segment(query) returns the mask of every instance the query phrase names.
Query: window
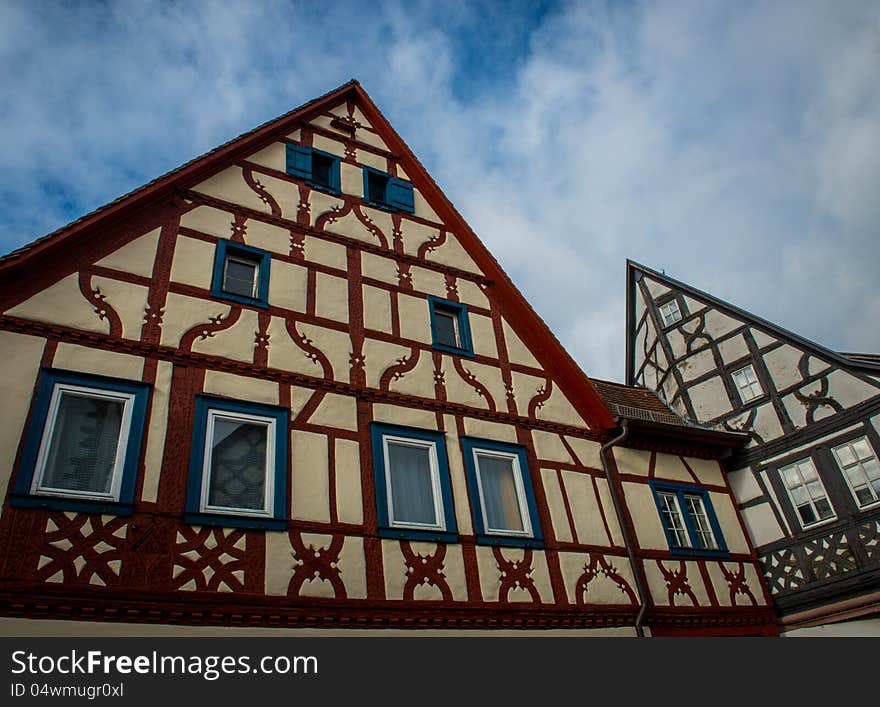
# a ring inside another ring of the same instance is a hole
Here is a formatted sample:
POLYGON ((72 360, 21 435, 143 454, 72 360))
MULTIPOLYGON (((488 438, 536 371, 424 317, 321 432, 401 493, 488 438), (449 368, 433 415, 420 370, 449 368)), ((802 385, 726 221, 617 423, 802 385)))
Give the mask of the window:
POLYGON ((837 446, 832 449, 836 461, 843 473, 854 497, 860 508, 871 506, 880 500, 880 466, 873 450, 866 437, 861 437, 837 446))
POLYGON ((748 402, 759 397, 764 393, 760 383, 757 379, 753 366, 750 364, 736 371, 732 375, 733 379, 743 403, 748 402))
POLYGON ((670 550, 674 554, 727 555, 727 549, 708 492, 704 489, 698 487, 676 484, 660 483, 651 481, 651 485, 670 550))
POLYGON ((393 537, 445 541, 454 541, 457 537, 457 528, 454 513, 444 433, 373 422, 372 430, 373 458, 380 534, 386 537, 393 537))
POLYGON ((668 327, 682 319, 682 314, 677 300, 674 299, 660 306, 660 312, 664 327, 668 327))
POLYGON ((385 209, 414 213, 414 193, 412 184, 394 177, 389 174, 364 166, 363 170, 364 178, 364 199, 368 204, 385 209))
POLYGON ((269 271, 271 257, 268 252, 226 240, 219 240, 217 246, 212 287, 212 296, 261 307, 268 307, 269 271))
POLYGON ((522 446, 462 436, 461 440, 471 497, 472 512, 478 542, 485 544, 539 547, 543 544, 540 527, 525 451, 522 446))
POLYGON ((305 180, 311 186, 317 189, 334 194, 341 194, 340 177, 340 157, 335 155, 312 148, 298 146, 288 143, 286 151, 286 170, 289 175, 305 180))
POLYGON ((119 515, 130 514, 133 508, 137 473, 143 437, 149 386, 145 384, 102 377, 47 370, 41 375, 18 475, 13 490, 13 505, 111 513, 119 515))
POLYGON ((187 503, 187 521, 192 523, 276 529, 283 529, 286 525, 288 410, 279 408, 199 395, 196 399, 193 446, 191 454, 187 503))
POLYGON ((811 459, 807 458, 780 469, 780 475, 789 496, 796 510, 801 525, 805 528, 813 524, 836 517, 821 480, 811 459))
POLYGON ((470 357, 474 356, 468 317, 467 307, 462 304, 429 296, 428 301, 430 312, 433 348, 470 357))

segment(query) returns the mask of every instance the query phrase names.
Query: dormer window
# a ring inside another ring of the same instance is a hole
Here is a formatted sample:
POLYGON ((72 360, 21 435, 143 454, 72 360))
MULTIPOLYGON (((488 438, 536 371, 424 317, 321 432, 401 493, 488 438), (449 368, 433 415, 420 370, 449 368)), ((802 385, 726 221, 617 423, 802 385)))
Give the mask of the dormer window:
POLYGON ((763 395, 763 390, 756 376, 753 366, 750 364, 732 373, 732 377, 743 403, 745 403, 760 397, 763 395))

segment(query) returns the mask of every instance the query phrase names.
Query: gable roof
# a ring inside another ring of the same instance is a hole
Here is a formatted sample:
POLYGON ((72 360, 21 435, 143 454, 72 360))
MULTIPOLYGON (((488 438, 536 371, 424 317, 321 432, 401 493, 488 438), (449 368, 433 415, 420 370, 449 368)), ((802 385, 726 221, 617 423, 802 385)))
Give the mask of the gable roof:
POLYGON ((118 225, 128 219, 172 199, 177 191, 190 187, 218 172, 232 161, 254 152, 286 135, 301 121, 306 121, 345 100, 354 100, 394 155, 399 156, 407 174, 438 215, 456 235, 469 255, 496 289, 499 309, 508 321, 517 323, 516 332, 542 364, 562 384, 571 403, 594 430, 615 428, 615 422, 593 385, 478 238, 358 82, 353 80, 204 154, 55 231, 0 258, 0 277, 5 285, 25 287, 30 275, 39 273, 41 266, 52 262, 66 250, 100 235, 102 229, 118 225))
POLYGON ((645 274, 671 288, 692 296, 716 308, 763 330, 773 336, 812 351, 816 354, 848 367, 857 368, 873 374, 880 372, 880 356, 869 354, 844 354, 833 351, 749 312, 700 290, 633 261, 627 258, 626 325, 626 380, 628 384, 633 384, 634 338, 636 321, 635 302, 635 286, 640 273, 645 274))

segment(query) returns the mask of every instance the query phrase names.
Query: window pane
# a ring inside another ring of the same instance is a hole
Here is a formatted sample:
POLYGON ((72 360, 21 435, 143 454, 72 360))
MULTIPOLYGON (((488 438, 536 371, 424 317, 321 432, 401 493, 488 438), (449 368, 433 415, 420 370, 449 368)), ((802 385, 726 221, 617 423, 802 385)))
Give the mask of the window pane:
POLYGON ((330 178, 333 161, 329 158, 313 153, 312 156, 312 181, 316 184, 327 187, 330 187, 330 178))
POLYGON ((495 530, 524 531, 521 512, 515 484, 514 471, 512 460, 491 456, 477 455, 486 516, 487 529, 495 530))
POLYGON ((209 506, 254 510, 266 510, 265 493, 268 425, 216 416, 214 420, 210 470, 210 484, 208 502, 209 506))
POLYGON ((805 482, 809 482, 818 478, 818 476, 814 466, 813 466, 812 462, 809 461, 798 464, 798 467, 802 475, 805 482))
POLYGON ((782 470, 782 474, 788 488, 793 489, 801 485, 801 479, 796 469, 792 467, 789 467, 782 470))
POLYGON ((863 487, 856 490, 856 495, 859 505, 867 505, 874 502, 875 499, 869 487, 863 487))
POLYGON ((124 408, 124 401, 90 397, 86 395, 69 392, 62 392, 41 485, 49 488, 110 494, 124 408))
POLYGON ((807 525, 816 521, 817 519, 812 507, 813 506, 807 505, 799 506, 797 509, 800 515, 803 524, 807 525))
POLYGON ((458 347, 459 343, 456 331, 457 315, 451 312, 437 308, 435 308, 435 327, 437 338, 437 343, 452 347, 458 347))
POLYGON ((862 467, 868 479, 880 479, 880 466, 875 459, 873 459, 862 462, 862 467))
POLYGON ((705 511, 701 497, 693 496, 685 496, 687 510, 693 526, 696 532, 695 545, 698 549, 715 549, 714 537, 707 517, 705 511))
POLYGON ((674 494, 666 493, 660 493, 659 496, 665 525, 671 537, 672 543, 674 547, 688 547, 689 543, 682 519, 678 508, 678 504, 674 494))
POLYGON ((809 502, 809 496, 804 486, 799 486, 791 489, 790 491, 792 499, 795 505, 799 505, 804 504, 809 502))
POLYGON ((824 519, 833 516, 833 512, 830 504, 827 499, 824 498, 816 501, 815 502, 816 509, 819 514, 820 519, 824 519))
POLYGON ((380 203, 384 204, 386 201, 386 189, 388 181, 388 177, 371 172, 368 172, 368 200, 375 203, 380 203))
POLYGON ((844 466, 848 466, 854 463, 855 459, 849 444, 838 447, 834 450, 838 458, 839 463, 844 466))
POLYGON ((859 459, 866 459, 874 456, 866 439, 862 438, 854 441, 852 444, 855 452, 859 459))
POLYGON ((388 451, 389 471, 391 482, 392 520, 400 522, 426 524, 434 526, 438 524, 435 512, 429 448, 388 442, 388 451))
POLYGON ((223 289, 224 291, 241 296, 254 297, 254 285, 257 268, 256 263, 249 263, 227 257, 223 289))

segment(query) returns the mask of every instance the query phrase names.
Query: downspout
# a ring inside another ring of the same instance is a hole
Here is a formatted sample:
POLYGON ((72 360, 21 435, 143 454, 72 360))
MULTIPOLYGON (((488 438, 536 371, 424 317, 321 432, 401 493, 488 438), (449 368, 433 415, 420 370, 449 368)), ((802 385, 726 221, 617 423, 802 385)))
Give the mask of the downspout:
POLYGON ((612 448, 625 440, 630 433, 625 418, 621 422, 622 433, 601 447, 600 457, 606 477, 608 481, 614 508, 624 541, 630 565, 634 576, 639 597, 640 605, 635 624, 636 635, 641 638, 645 637, 642 625, 648 606, 648 595, 642 571, 636 560, 632 539, 628 530, 629 526, 625 519, 623 507, 616 482, 608 456, 612 448))

